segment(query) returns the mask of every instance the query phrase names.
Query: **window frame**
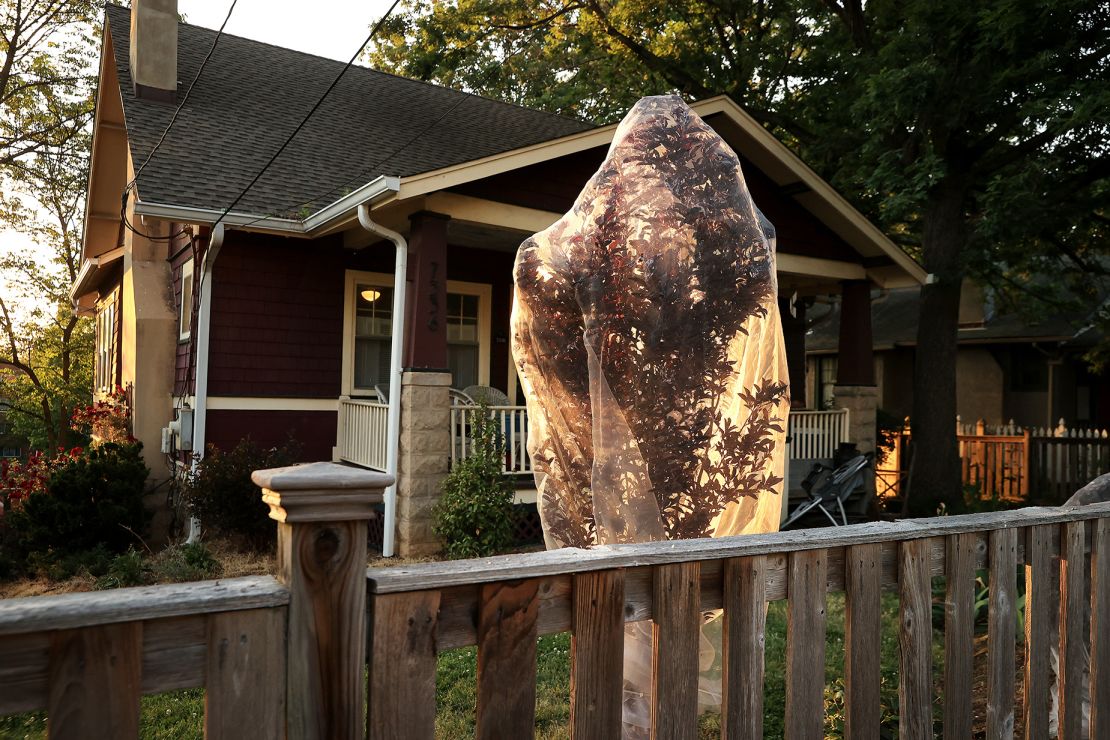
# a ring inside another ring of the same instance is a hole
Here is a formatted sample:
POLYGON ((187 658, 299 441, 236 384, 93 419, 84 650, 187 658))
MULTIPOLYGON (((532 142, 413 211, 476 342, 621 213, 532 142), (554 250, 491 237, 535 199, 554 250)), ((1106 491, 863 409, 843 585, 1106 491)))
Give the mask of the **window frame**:
POLYGON ((194 259, 190 258, 181 265, 181 293, 178 306, 179 314, 178 341, 187 341, 191 339, 192 320, 194 297, 193 283, 194 279, 194 259), (188 301, 188 309, 186 312, 186 301, 188 301))
MULTIPOLYGON (((358 285, 363 284, 392 289, 396 286, 393 274, 347 269, 345 273, 341 390, 342 395, 354 397, 377 397, 375 389, 354 386, 355 338, 354 334, 357 308, 356 291, 358 285)), ((446 293, 478 296, 479 301, 478 310, 478 350, 479 354, 478 379, 479 384, 488 385, 490 373, 491 331, 491 306, 492 288, 490 284, 451 280, 446 280, 446 293)), ((411 305, 411 296, 406 292, 406 315, 411 305)))
POLYGON ((114 389, 118 349, 118 287, 97 302, 96 307, 94 383, 96 393, 107 393, 114 389))

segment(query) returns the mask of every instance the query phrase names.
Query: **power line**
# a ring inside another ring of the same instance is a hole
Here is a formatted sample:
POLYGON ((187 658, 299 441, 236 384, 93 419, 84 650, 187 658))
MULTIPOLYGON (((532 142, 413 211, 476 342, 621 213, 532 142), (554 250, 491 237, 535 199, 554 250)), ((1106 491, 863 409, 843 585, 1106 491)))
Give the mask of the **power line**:
POLYGON ((242 199, 283 152, 322 104, 363 51, 398 5, 401 0, 395 0, 386 12, 373 27, 369 34, 352 57, 348 61, 340 72, 297 126, 251 181, 236 197, 221 214, 212 225, 213 230, 242 199))
POLYGON ((184 229, 173 235, 164 237, 144 234, 136 230, 126 217, 127 200, 130 193, 137 184, 141 174, 165 140, 180 114, 217 46, 227 24, 236 6, 238 0, 233 0, 223 22, 219 28, 211 46, 182 99, 175 109, 170 120, 157 141, 131 180, 125 187, 122 195, 121 218, 126 228, 136 234, 152 240, 169 241, 184 233, 184 229))
MULTIPOLYGON (((435 119, 402 144, 378 161, 368 166, 355 176, 323 193, 291 206, 284 211, 288 212, 309 205, 340 191, 356 182, 365 183, 365 178, 373 171, 382 168, 400 153, 422 138, 448 116, 464 102, 468 100, 470 96, 462 96, 435 119)), ((271 216, 263 216, 241 225, 245 227, 250 226, 271 216)))

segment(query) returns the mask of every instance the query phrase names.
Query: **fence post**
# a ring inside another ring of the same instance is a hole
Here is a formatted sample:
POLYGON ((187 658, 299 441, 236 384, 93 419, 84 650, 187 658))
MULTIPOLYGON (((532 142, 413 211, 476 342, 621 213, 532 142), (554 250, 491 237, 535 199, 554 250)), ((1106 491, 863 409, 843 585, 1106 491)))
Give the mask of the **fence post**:
POLYGON ((365 663, 367 610, 366 587, 367 520, 372 516, 373 505, 382 501, 384 488, 393 482, 389 475, 328 462, 255 471, 251 479, 263 489, 262 500, 270 506, 270 516, 278 523, 278 578, 290 591, 287 639, 287 737, 297 740, 359 740, 364 737, 363 671, 365 663))

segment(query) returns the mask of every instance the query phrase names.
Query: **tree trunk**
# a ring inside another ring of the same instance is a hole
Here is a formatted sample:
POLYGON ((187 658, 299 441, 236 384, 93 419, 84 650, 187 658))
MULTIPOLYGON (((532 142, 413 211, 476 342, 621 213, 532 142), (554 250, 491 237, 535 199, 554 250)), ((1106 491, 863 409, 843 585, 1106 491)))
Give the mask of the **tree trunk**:
POLYGON ((963 270, 961 252, 966 240, 964 213, 966 190, 962 178, 950 176, 930 195, 925 212, 923 246, 925 268, 935 278, 921 289, 915 362, 913 407, 911 420, 913 445, 908 506, 911 513, 933 516, 942 502, 950 512, 963 510, 964 506, 956 433, 956 370, 959 309, 963 270))

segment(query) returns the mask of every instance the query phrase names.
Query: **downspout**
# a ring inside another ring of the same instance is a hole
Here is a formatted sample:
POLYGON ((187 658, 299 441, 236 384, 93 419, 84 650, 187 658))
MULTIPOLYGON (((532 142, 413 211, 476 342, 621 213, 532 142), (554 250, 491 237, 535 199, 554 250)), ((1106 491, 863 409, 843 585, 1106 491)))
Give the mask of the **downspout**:
MULTIPOLYGON (((196 344, 194 350, 196 354, 194 395, 192 472, 195 473, 198 462, 204 456, 205 444, 210 330, 211 320, 211 291, 213 267, 224 241, 225 229, 224 224, 218 223, 212 231, 202 262, 196 344)), ((199 539, 201 532, 201 522, 197 517, 191 517, 187 542, 192 543, 199 539)))
POLYGON ((369 204, 363 203, 358 206, 358 217, 360 225, 368 232, 391 241, 395 246, 395 268, 392 316, 391 351, 387 427, 387 472, 395 481, 386 490, 384 495, 385 513, 383 537, 383 557, 394 556, 394 547, 401 406, 402 354, 405 332, 405 317, 408 247, 407 242, 403 236, 374 222, 371 217, 369 204))

